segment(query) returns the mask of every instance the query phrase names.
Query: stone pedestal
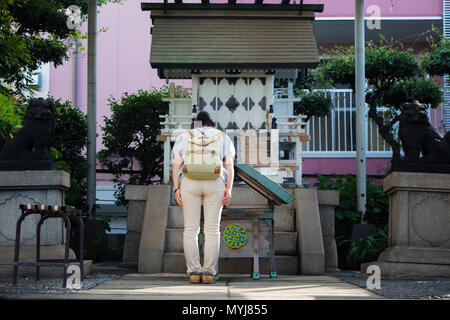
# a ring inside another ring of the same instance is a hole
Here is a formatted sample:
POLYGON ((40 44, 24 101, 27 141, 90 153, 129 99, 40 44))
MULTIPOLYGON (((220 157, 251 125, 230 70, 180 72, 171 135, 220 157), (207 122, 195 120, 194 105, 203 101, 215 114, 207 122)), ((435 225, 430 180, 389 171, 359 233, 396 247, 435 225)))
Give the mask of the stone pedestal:
POLYGON ((405 172, 394 172, 384 179, 384 191, 390 196, 389 215, 389 248, 380 255, 377 262, 363 264, 360 271, 365 273, 368 266, 375 263, 380 266, 382 276, 389 276, 450 277, 450 174, 405 172))
POLYGON ((322 229, 322 235, 325 257, 325 273, 336 273, 340 271, 338 268, 338 260, 337 247, 335 239, 335 207, 339 205, 339 192, 334 190, 317 190, 317 195, 319 207, 321 227, 322 229))
MULTIPOLYGON (((59 170, 28 170, 24 171, 0 171, 0 248, 10 247, 14 248, 17 219, 21 216, 20 204, 39 204, 56 205, 60 206, 64 205, 64 192, 70 185, 70 176, 67 172, 59 170)), ((45 251, 54 246, 58 246, 64 244, 63 235, 63 223, 62 219, 53 218, 45 221, 41 228, 41 245, 46 247, 45 251)), ((34 246, 36 243, 36 227, 40 217, 39 215, 31 215, 26 217, 22 224, 21 235, 21 246, 34 246)), ((14 250, 0 250, 0 255, 10 254, 14 254, 14 250)), ((9 257, 0 256, 0 261, 10 261, 14 261, 9 257)), ((6 266, 2 265, 0 270, 4 270, 6 266)))
POLYGON ((128 207, 127 226, 127 233, 125 239, 123 258, 121 265, 125 267, 137 267, 139 256, 139 248, 142 228, 145 212, 148 193, 148 185, 126 185, 125 190, 125 199, 129 201, 128 207))

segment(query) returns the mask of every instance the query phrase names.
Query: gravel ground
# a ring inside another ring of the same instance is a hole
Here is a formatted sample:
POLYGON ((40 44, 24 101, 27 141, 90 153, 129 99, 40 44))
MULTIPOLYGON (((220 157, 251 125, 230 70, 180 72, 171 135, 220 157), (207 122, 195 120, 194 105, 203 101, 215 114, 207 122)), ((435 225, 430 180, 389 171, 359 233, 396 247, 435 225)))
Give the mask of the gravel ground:
POLYGON ((34 277, 18 277, 17 286, 13 287, 11 278, 0 278, 0 294, 46 294, 50 293, 55 294, 68 294, 73 293, 79 290, 86 290, 92 288, 101 283, 119 278, 121 274, 93 273, 86 276, 84 280, 83 280, 79 289, 62 288, 62 277, 54 278, 44 278, 36 282, 34 277))
POLYGON ((435 299, 450 300, 450 278, 423 279, 403 278, 381 278, 380 283, 381 289, 370 289, 366 288, 366 283, 367 275, 362 275, 358 272, 344 272, 334 275, 342 280, 386 297, 393 299, 435 299))

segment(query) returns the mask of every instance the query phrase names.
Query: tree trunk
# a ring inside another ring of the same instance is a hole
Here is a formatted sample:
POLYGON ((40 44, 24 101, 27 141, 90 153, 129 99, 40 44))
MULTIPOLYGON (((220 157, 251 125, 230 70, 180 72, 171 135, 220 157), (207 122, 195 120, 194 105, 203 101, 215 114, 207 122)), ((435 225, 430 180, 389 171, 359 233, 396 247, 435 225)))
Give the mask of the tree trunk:
POLYGON ((380 116, 377 112, 377 105, 369 105, 369 110, 368 114, 369 118, 373 119, 377 125, 379 129, 380 134, 383 138, 390 146, 392 149, 393 154, 392 157, 392 161, 394 162, 400 159, 400 152, 401 148, 400 144, 392 132, 391 129, 397 121, 397 117, 396 119, 386 124, 384 117, 380 116))

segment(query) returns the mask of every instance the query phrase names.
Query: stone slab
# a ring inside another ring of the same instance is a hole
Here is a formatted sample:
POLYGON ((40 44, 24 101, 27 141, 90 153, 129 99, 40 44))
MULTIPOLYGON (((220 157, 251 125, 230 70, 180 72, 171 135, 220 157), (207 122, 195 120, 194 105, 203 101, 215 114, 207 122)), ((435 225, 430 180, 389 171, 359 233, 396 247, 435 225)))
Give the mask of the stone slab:
POLYGON ((125 199, 128 200, 137 200, 146 201, 148 192, 148 188, 151 186, 145 185, 126 185, 125 188, 125 199))
POLYGON ((137 265, 139 254, 139 246, 141 234, 137 232, 129 231, 128 230, 125 239, 123 256, 122 261, 125 263, 132 263, 137 265))
POLYGON ((320 218, 319 207, 317 196, 317 190, 313 189, 295 189, 296 221, 296 227, 298 234, 298 243, 301 267, 301 274, 319 275, 325 273, 325 255, 320 218))
MULTIPOLYGON (((61 282, 63 275, 63 267, 40 267, 40 275, 41 279, 55 277, 61 277, 61 282)), ((35 273, 36 267, 24 266, 20 266, 18 272, 18 277, 34 277, 35 273)), ((13 272, 13 265, 0 265, 0 275, 7 277, 11 277, 12 280, 13 272)), ((83 260, 83 270, 85 276, 91 274, 93 269, 93 260, 83 260)), ((75 265, 79 266, 79 263, 72 262, 74 263, 69 263, 69 265, 75 265)))
POLYGON ((142 227, 139 249, 138 266, 138 272, 162 272, 163 268, 163 262, 165 247, 165 236, 167 225, 168 210, 170 203, 170 185, 148 185, 148 190, 145 214, 142 227))
POLYGON ((393 172, 386 177, 383 182, 384 193, 385 192, 389 194, 396 190, 403 190, 428 191, 440 191, 449 192, 450 188, 450 183, 449 174, 433 173, 405 172, 393 172))
POLYGON ((339 204, 339 191, 333 190, 317 190, 317 197, 319 205, 330 206, 338 206, 339 204))
POLYGON ((416 277, 423 278, 450 277, 450 265, 429 264, 413 263, 392 262, 376 261, 377 262, 372 262, 361 264, 361 273, 367 273, 367 268, 371 265, 376 265, 380 267, 381 279, 384 277, 416 277))
MULTIPOLYGON (((0 276, 5 277, 11 277, 13 274, 13 268, 15 248, 13 247, 0 247, 0 276)), ((55 246, 41 246, 41 259, 63 259, 65 250, 63 245, 59 245, 55 246)), ((35 261, 36 257, 35 246, 21 246, 19 253, 19 261, 35 261)), ((63 269, 62 267, 41 267, 41 273, 43 277, 48 276, 57 276, 62 275, 63 269)), ((24 266, 19 266, 19 276, 35 275, 36 267, 24 266)), ((84 271, 85 275, 92 273, 92 260, 84 260, 84 271)), ((76 257, 74 251, 69 248, 69 259, 75 259, 76 257)))
POLYGON ((11 295, 7 298, 34 299, 71 299, 109 300, 113 299, 122 300, 233 300, 284 300, 293 299, 297 300, 338 299, 342 300, 355 299, 384 299, 383 297, 360 287, 341 281, 337 277, 319 276, 279 275, 275 280, 262 273, 259 281, 251 280, 248 274, 220 274, 220 278, 215 284, 207 285, 193 285, 188 283, 187 276, 182 273, 167 273, 149 274, 137 273, 135 274, 128 274, 118 279, 107 281, 88 290, 81 290, 69 295, 54 294, 38 295, 11 295))
POLYGON ((391 262, 416 263, 425 264, 433 264, 450 265, 450 249, 442 248, 408 247, 394 246, 389 248, 382 252, 378 258, 378 261, 391 262))
POLYGON ((23 171, 0 171, 0 190, 21 190, 44 189, 56 189, 65 190, 70 187, 70 174, 62 170, 27 170, 23 171))
MULTIPOLYGON (((16 233, 16 228, 17 222, 22 212, 19 208, 19 204, 40 204, 60 206, 64 206, 64 192, 70 185, 70 176, 67 172, 60 170, 30 170, 26 171, 0 171, 0 246, 14 246, 16 233)), ((41 245, 57 245, 62 243, 63 235, 63 220, 59 218, 51 218, 44 222, 41 228, 41 245)), ((35 244, 36 238, 36 226, 41 216, 33 214, 26 217, 22 224, 21 233, 21 244, 29 245, 35 244)))
MULTIPOLYGON (((253 260, 252 258, 219 258, 219 273, 229 273, 234 274, 245 273, 250 276, 252 270, 253 260)), ((166 252, 164 255, 164 272, 169 273, 186 273, 186 265, 184 253, 166 252)), ((299 273, 299 264, 298 257, 294 256, 284 256, 279 255, 275 256, 277 274, 286 274, 295 275, 299 273)), ((260 258, 260 274, 269 274, 270 268, 270 263, 269 258, 260 258)))
POLYGON ((20 161, 16 160, 14 161, 0 161, 0 171, 12 171, 35 170, 54 170, 56 169, 56 165, 54 161, 47 161, 43 160, 33 161, 20 161))
POLYGON ((450 176, 446 174, 418 173, 403 172, 393 172, 384 179, 384 189, 389 195, 389 208, 390 212, 389 219, 389 246, 416 247, 432 247, 450 248, 450 216, 447 211, 450 206, 450 176))

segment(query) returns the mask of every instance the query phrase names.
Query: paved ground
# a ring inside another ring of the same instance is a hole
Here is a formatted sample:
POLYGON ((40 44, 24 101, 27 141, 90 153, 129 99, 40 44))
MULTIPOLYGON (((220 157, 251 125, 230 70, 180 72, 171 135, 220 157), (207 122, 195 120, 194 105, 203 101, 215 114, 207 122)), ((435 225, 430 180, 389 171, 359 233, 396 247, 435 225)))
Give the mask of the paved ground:
POLYGON ((24 277, 19 277, 17 286, 13 287, 10 278, 0 278, 0 298, 13 299, 117 299, 192 300, 249 300, 328 299, 363 299, 367 300, 388 298, 393 299, 419 299, 450 300, 450 278, 435 279, 389 278, 381 278, 381 289, 366 290, 366 276, 356 271, 341 271, 340 273, 323 276, 294 276, 280 275, 275 279, 271 279, 266 275, 261 275, 261 279, 257 281, 251 280, 249 275, 222 275, 219 281, 213 285, 191 285, 184 274, 138 274, 135 269, 120 267, 118 262, 105 262, 94 265, 92 274, 88 275, 82 283, 82 289, 61 288, 62 278, 44 278, 36 282, 32 276, 24 277))
POLYGON ((251 300, 255 299, 266 300, 331 299, 382 299, 383 297, 333 276, 293 276, 281 275, 275 279, 271 279, 267 276, 262 275, 259 281, 252 280, 249 275, 222 275, 219 281, 215 284, 190 284, 184 274, 143 274, 133 273, 121 276, 114 280, 107 281, 87 290, 78 290, 68 294, 54 293, 40 294, 14 293, 4 294, 4 298, 13 299, 121 299, 142 300, 146 299, 163 300, 251 300))

